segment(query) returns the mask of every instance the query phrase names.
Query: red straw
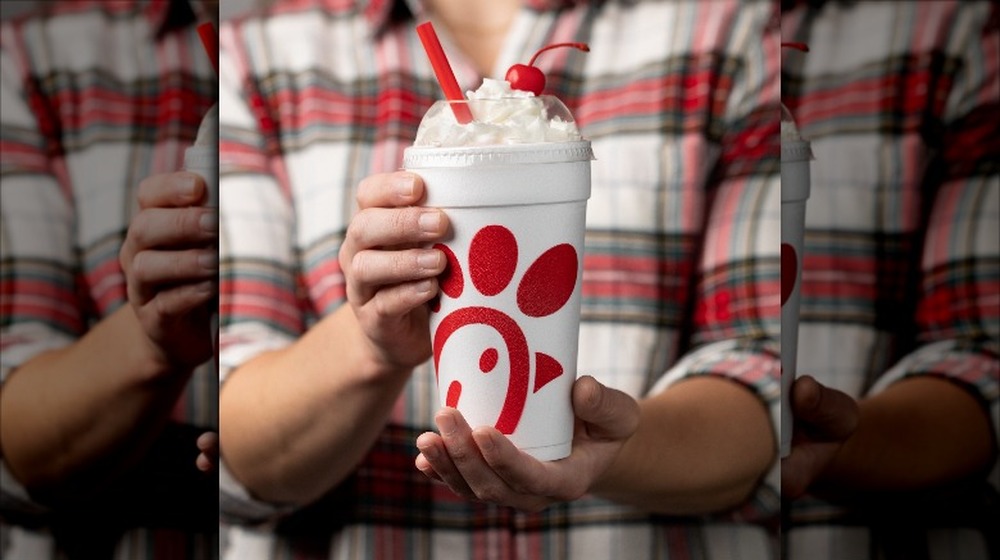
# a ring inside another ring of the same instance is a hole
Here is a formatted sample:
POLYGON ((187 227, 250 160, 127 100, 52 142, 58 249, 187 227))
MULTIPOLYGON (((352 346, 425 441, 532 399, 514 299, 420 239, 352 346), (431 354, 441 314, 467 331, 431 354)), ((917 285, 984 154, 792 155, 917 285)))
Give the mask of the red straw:
POLYGON ((218 76, 218 41, 213 24, 210 22, 206 22, 197 26, 197 31, 207 54, 218 76))
POLYGON ((809 48, 807 44, 802 42, 782 42, 780 47, 788 47, 793 48, 799 50, 803 52, 809 52, 809 48))
MULTIPOLYGON (((417 26, 416 30, 426 52, 436 76, 446 98, 450 101, 464 101, 463 95, 431 22, 428 21, 417 26)), ((450 103, 451 107, 459 124, 466 124, 474 120, 469 107, 464 103, 450 103)))

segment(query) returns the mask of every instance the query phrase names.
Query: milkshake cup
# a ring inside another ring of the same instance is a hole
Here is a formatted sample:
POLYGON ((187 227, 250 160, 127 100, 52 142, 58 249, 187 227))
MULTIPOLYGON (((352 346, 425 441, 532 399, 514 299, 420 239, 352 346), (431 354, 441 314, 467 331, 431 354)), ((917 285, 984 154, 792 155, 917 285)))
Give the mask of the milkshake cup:
POLYGON ((214 104, 206 113, 199 127, 194 144, 185 150, 184 157, 184 169, 197 174, 202 177, 206 184, 208 194, 206 206, 218 208, 218 105, 214 104))
POLYGON ((422 177, 426 191, 425 206, 441 208, 447 215, 452 229, 447 239, 435 246, 445 253, 449 264, 440 278, 440 295, 431 303, 430 326, 440 405, 457 408, 472 426, 493 425, 519 448, 539 460, 556 460, 570 455, 574 422, 570 392, 576 378, 586 203, 590 195, 591 142, 581 139, 568 112, 559 100, 544 96, 512 99, 484 99, 461 102, 440 101, 426 114, 415 144, 404 152, 404 168, 422 177), (457 123, 450 103, 466 103, 476 121, 463 125, 457 123))
POLYGON ((785 457, 790 453, 793 425, 792 411, 790 405, 790 391, 796 372, 802 262, 806 202, 810 192, 810 161, 812 157, 810 143, 802 139, 788 110, 782 104, 781 131, 781 338, 781 421, 780 456, 785 457))
MULTIPOLYGON (((218 104, 215 104, 207 111, 200 124, 194 144, 185 150, 183 166, 185 170, 199 175, 205 182, 207 193, 205 206, 218 209, 219 204, 218 175, 218 104)), ((210 330, 213 342, 213 348, 218 351, 219 316, 216 304, 216 311, 212 313, 210 330)))

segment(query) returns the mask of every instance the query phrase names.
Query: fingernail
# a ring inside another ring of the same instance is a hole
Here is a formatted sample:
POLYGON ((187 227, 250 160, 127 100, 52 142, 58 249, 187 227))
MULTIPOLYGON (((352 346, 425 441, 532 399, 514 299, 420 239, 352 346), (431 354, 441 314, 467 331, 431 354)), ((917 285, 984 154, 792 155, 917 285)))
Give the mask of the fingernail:
POLYGON ((194 194, 196 185, 196 179, 193 175, 185 174, 177 175, 176 182, 179 193, 188 198, 194 194))
POLYGON ((420 449, 421 453, 429 460, 435 460, 438 456, 438 451, 435 445, 431 445, 424 448, 420 449))
POLYGON ((439 417, 438 422, 438 426, 441 431, 442 435, 451 435, 456 430, 456 425, 453 419, 450 414, 444 414, 439 417))
POLYGON ((428 233, 435 233, 439 231, 441 221, 441 217, 439 211, 432 211, 428 212, 425 212, 420 215, 418 219, 418 223, 421 230, 428 233))
POLYGON ((412 196, 414 191, 415 181, 413 175, 400 175, 395 178, 393 182, 393 186, 397 194, 402 197, 408 198, 412 196))
POLYGON ((440 261, 440 252, 436 251, 430 251, 419 254, 417 258, 417 262, 420 267, 426 270, 434 270, 438 268, 440 261))
POLYGON ((426 280, 418 282, 414 285, 414 288, 418 294, 426 294, 431 292, 433 283, 429 280, 426 280))
POLYGON ((476 439, 479 446, 483 451, 492 451, 495 446, 491 433, 482 433, 476 439))
POLYGON ((213 270, 217 268, 218 260, 217 255, 213 252, 204 252, 199 255, 197 259, 200 266, 206 269, 213 270))
POLYGON ((213 212, 207 212, 202 214, 199 220, 199 224, 203 231, 210 233, 216 233, 218 228, 218 216, 213 212))

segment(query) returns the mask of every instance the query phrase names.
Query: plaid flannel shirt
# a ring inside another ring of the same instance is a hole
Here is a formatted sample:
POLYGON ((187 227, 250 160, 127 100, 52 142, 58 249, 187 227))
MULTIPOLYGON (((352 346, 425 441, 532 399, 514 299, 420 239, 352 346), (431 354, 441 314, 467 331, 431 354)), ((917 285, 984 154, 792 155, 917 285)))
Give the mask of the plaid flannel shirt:
MULTIPOLYGON (((0 176, 2 180, 2 259, 0 263, 0 309, 2 313, 2 378, 42 352, 72 344, 93 324, 126 303, 125 280, 117 258, 129 221, 137 209, 136 192, 142 178, 181 169, 184 149, 192 143, 204 112, 216 101, 217 78, 192 25, 167 16, 171 7, 166 0, 40 2, 41 11, 2 22, 2 112, 0 116, 0 176)), ((0 554, 5 558, 46 559, 65 553, 64 542, 52 537, 47 508, 35 503, 2 463, 2 501, 0 515, 0 554)), ((114 546, 116 558, 212 558, 218 555, 216 535, 188 534, 173 529, 139 529, 127 531, 114 546)), ((213 362, 196 371, 171 416, 176 423, 205 427, 217 426, 217 378, 213 362)), ((101 516, 101 504, 94 504, 93 515, 101 516)), ((81 538, 97 540, 96 532, 81 538)))
MULTIPOLYGON (((778 18, 774 2, 619 2, 529 1, 517 14, 499 58, 495 75, 547 43, 586 40, 592 52, 553 51, 538 64, 548 77, 547 91, 563 99, 595 152, 585 243, 579 370, 638 399, 696 374, 724 376, 746 386, 768 407, 778 430, 779 228, 778 18)), ((423 113, 441 94, 414 30, 423 13, 418 2, 299 0, 273 5, 267 14, 235 20, 221 29, 220 130, 220 379, 262 351, 288 346, 317 320, 345 303, 345 282, 336 257, 355 207, 355 186, 367 175, 399 169, 423 113)), ((414 469, 415 437, 431 427, 437 401, 432 370, 419 366, 398 399, 388 425, 353 475, 321 501, 298 512, 256 500, 223 468, 221 481, 224 541, 225 558, 675 558, 774 558, 774 521, 778 506, 776 466, 744 508, 709 520, 655 517, 591 496, 535 514, 462 500, 414 469)), ((463 90, 475 89, 482 79, 439 30, 463 90)))
MULTIPOLYGON (((874 394, 902 378, 925 375, 944 376, 969 389, 988 410, 994 427, 1000 422, 998 391, 1000 334, 1000 140, 995 119, 1000 110, 1000 46, 995 2, 914 2, 850 3, 829 1, 797 6, 782 13, 782 39, 807 42, 810 53, 785 52, 782 65, 783 97, 813 149, 811 195, 807 205, 798 370, 856 397, 874 394)), ((997 510, 983 504, 994 499, 998 472, 994 469, 991 486, 977 487, 968 497, 889 504, 875 512, 849 511, 812 498, 802 499, 789 511, 788 559, 857 558, 990 558, 984 537, 996 534, 997 510)))

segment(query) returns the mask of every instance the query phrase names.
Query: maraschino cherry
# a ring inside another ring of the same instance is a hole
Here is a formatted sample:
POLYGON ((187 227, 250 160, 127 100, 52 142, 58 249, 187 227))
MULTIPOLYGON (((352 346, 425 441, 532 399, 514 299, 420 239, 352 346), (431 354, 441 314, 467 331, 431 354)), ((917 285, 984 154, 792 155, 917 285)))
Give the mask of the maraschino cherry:
POLYGON ((533 66, 536 59, 541 53, 547 50, 562 47, 572 47, 585 52, 589 52, 589 46, 585 43, 556 43, 544 47, 538 50, 532 57, 527 65, 521 64, 516 64, 510 67, 505 76, 506 81, 508 81, 513 89, 532 92, 537 96, 541 94, 545 86, 545 77, 541 70, 533 66))

